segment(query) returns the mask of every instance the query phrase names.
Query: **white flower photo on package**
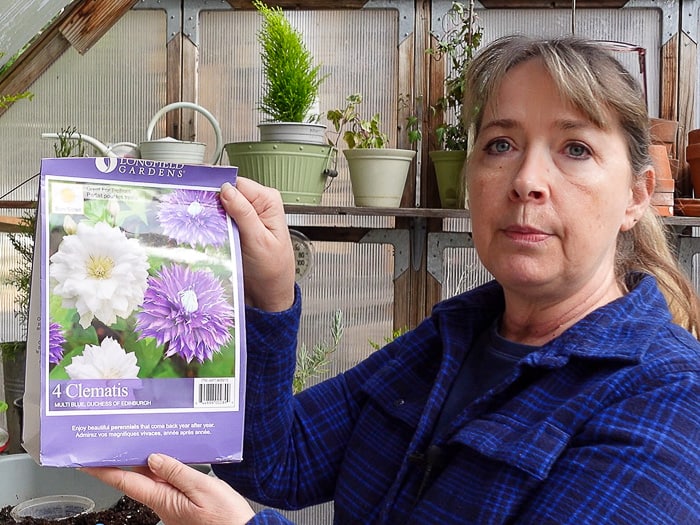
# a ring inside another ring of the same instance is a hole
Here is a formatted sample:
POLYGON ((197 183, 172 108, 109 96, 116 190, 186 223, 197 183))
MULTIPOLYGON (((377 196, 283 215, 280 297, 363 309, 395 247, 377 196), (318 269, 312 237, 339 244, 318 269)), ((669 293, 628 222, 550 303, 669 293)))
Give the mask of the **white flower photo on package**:
POLYGON ((244 335, 241 261, 237 229, 221 206, 217 192, 223 182, 235 182, 236 167, 193 166, 132 159, 45 159, 42 164, 37 237, 31 303, 32 307, 38 359, 28 358, 28 379, 35 369, 41 387, 38 397, 28 395, 25 447, 41 465, 143 465, 148 453, 157 451, 171 454, 186 462, 203 463, 241 460, 244 383, 244 335))

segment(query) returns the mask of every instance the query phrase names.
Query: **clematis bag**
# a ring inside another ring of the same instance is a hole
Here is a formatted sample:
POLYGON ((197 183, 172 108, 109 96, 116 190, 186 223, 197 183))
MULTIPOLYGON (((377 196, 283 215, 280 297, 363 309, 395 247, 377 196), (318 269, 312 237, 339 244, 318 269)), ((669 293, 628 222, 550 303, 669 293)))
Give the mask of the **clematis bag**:
POLYGON ((237 167, 174 164, 130 158, 59 158, 42 160, 32 274, 24 404, 23 446, 39 465, 63 467, 144 465, 150 452, 163 452, 190 464, 241 461, 245 391, 245 340, 241 260, 238 230, 220 205, 218 193, 223 182, 235 183, 237 167))

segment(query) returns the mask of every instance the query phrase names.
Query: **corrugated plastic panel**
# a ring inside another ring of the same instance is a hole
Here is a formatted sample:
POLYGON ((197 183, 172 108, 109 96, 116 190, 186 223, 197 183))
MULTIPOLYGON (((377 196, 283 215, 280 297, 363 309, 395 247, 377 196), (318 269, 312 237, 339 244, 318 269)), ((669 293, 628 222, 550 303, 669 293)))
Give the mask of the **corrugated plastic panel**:
MULTIPOLYGON (((327 124, 324 113, 329 109, 345 107, 345 96, 358 92, 363 95, 362 111, 368 117, 378 112, 385 118, 384 127, 392 140, 396 139, 398 95, 397 90, 398 53, 397 48, 397 11, 373 9, 360 11, 338 10, 310 11, 288 11, 287 15, 292 24, 303 33, 306 45, 327 77, 320 87, 319 104, 323 117, 320 123, 327 124)), ((201 13, 201 41, 199 89, 200 103, 211 110, 220 119, 223 135, 227 142, 258 140, 257 125, 263 118, 257 107, 262 91, 262 79, 259 44, 254 36, 260 26, 260 17, 255 11, 210 11, 201 13)), ((341 153, 338 157, 339 176, 323 195, 322 205, 340 206, 353 205, 346 161, 341 153)), ((203 128, 201 138, 205 142, 214 138, 208 136, 209 130, 203 128)), ((224 154, 223 164, 229 162, 224 154)))
MULTIPOLYGON (((33 101, 21 101, 11 106, 3 116, 0 130, 0 196, 38 173, 41 158, 54 156, 53 142, 40 139, 41 132, 56 132, 75 126, 80 131, 106 142, 128 141, 139 142, 145 139, 147 126, 151 116, 165 103, 165 14, 161 11, 130 11, 85 55, 81 56, 71 49, 61 56, 31 87, 34 97, 33 101)), ((17 337, 18 327, 13 315, 14 307, 14 292, 5 285, 0 285, 0 340, 11 340, 17 337)), ((37 185, 34 179, 5 197, 10 200, 32 200, 36 198, 37 185)), ((14 263, 14 255, 6 234, 0 234, 0 259, 3 272, 14 263)))
POLYGON ((55 16, 66 6, 71 3, 71 0, 0 0, 0 52, 6 54, 0 58, 0 66, 4 65, 10 58, 23 48, 30 38, 35 35, 55 16))
MULTIPOLYGON (((599 40, 610 40, 632 44, 646 49, 647 80, 649 111, 651 116, 658 116, 660 95, 660 51, 663 43, 662 34, 662 11, 655 8, 627 8, 625 9, 577 9, 576 14, 576 34, 582 36, 599 40)), ((481 24, 484 28, 484 44, 500 36, 517 33, 547 37, 572 33, 572 18, 570 9, 495 9, 478 11, 481 24)), ((642 77, 636 52, 620 52, 614 54, 641 83, 642 77)))
MULTIPOLYGON (((462 293, 489 281, 493 278, 480 261, 474 248, 448 248, 443 251, 443 272, 442 295, 443 299, 462 293)), ((471 219, 445 219, 443 223, 443 231, 460 232, 467 232, 471 230, 471 219)))

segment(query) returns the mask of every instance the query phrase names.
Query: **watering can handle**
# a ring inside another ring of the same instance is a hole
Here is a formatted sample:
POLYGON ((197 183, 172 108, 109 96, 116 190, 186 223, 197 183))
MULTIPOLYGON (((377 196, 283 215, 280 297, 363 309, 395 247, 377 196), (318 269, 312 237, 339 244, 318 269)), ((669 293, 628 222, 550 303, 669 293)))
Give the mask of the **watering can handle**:
POLYGON ((151 140, 152 133, 158 120, 166 113, 172 110, 184 108, 192 109, 202 114, 207 118, 214 128, 216 140, 216 148, 210 164, 216 164, 220 158, 223 148, 223 143, 222 132, 219 123, 209 111, 202 107, 194 103, 188 102, 175 102, 162 107, 153 117, 147 129, 147 140, 151 140))

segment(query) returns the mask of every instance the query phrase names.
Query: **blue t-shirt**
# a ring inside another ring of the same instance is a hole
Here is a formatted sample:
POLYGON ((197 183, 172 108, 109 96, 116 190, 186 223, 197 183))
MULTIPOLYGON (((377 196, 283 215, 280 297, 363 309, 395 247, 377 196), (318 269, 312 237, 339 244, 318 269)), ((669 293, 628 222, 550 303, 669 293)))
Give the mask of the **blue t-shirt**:
POLYGON ((501 382, 508 375, 519 360, 540 347, 512 342, 504 338, 498 333, 499 319, 478 337, 464 359, 451 387, 435 429, 434 435, 437 436, 462 409, 474 400, 501 382))

